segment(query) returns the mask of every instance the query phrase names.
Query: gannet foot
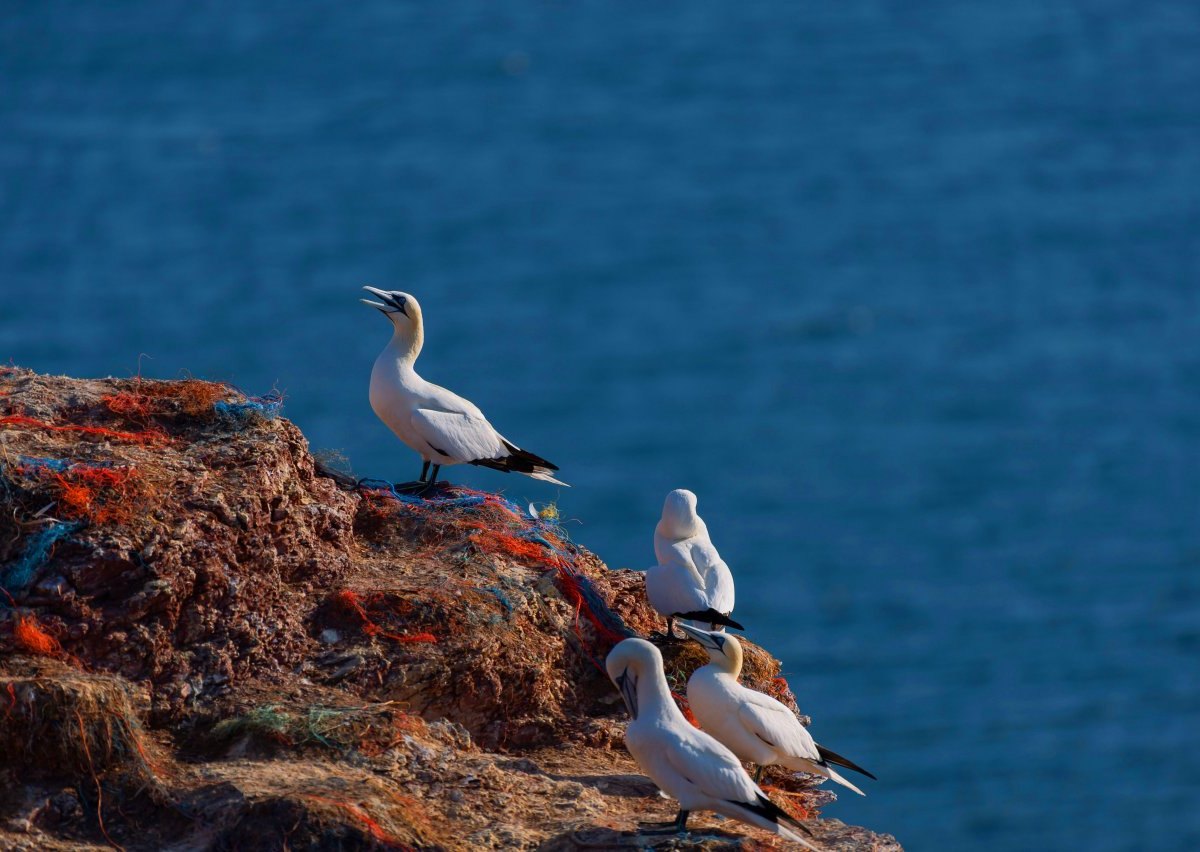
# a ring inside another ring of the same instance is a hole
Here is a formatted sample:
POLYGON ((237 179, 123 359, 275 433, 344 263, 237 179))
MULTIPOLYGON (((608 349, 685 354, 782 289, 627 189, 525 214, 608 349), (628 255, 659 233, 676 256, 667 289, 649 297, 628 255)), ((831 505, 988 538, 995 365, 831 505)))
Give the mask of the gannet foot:
POLYGON ((429 482, 419 481, 411 481, 407 482, 393 484, 393 489, 398 493, 410 495, 416 495, 421 494, 429 487, 429 482))
POLYGON ((645 835, 687 834, 688 830, 686 826, 690 812, 681 809, 675 820, 668 822, 638 822, 639 833, 645 835))
POLYGON ((417 493, 423 497, 427 497, 437 492, 443 488, 449 485, 448 481, 435 481, 431 480, 425 483, 422 483, 423 487, 417 493))
POLYGON ((657 644, 670 645, 681 644, 684 640, 683 638, 660 631, 650 634, 649 639, 657 644))

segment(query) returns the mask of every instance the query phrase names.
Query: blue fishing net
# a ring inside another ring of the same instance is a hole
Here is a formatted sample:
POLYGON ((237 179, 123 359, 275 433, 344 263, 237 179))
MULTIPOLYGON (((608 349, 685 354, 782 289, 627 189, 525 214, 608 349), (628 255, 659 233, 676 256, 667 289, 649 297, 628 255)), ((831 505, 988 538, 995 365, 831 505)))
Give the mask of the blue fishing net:
POLYGON ((214 404, 214 410, 221 419, 231 422, 234 426, 244 426, 259 421, 275 419, 280 413, 283 403, 283 397, 277 394, 271 394, 260 397, 248 397, 242 401, 220 401, 214 404))
MULTIPOLYGON (((82 522, 61 522, 45 527, 29 539, 21 556, 6 568, 0 576, 0 587, 10 594, 24 591, 33 581, 42 567, 48 560, 55 545, 83 527, 82 522)), ((7 606, 7 596, 0 597, 0 606, 7 606)))

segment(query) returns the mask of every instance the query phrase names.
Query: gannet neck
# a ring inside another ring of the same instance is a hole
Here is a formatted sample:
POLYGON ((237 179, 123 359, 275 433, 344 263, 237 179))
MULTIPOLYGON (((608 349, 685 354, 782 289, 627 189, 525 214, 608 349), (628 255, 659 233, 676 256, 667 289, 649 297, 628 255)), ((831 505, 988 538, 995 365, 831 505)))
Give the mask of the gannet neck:
POLYGON ((733 635, 727 635, 725 639, 724 654, 709 654, 713 664, 719 668, 722 673, 727 674, 736 682, 739 678, 743 665, 743 651, 739 641, 733 635))
POLYGON ((639 719, 643 718, 660 722, 678 722, 687 723, 671 694, 662 667, 656 669, 644 670, 640 672, 637 688, 638 692, 639 719))
POLYGON ((391 345, 401 363, 411 365, 415 362, 423 347, 424 338, 423 325, 419 313, 413 319, 400 318, 394 322, 394 333, 391 341, 391 345))
MULTIPOLYGON (((711 670, 711 674, 718 677, 730 677, 736 684, 742 670, 744 657, 742 647, 735 636, 725 633, 709 633, 703 630, 703 634, 712 638, 702 643, 708 653, 709 663, 705 668, 711 670)), ((678 625, 686 632, 694 636, 702 632, 691 627, 686 622, 678 625)))
POLYGON ((648 719, 651 725, 663 725, 688 724, 672 698, 664 672, 661 652, 648 641, 638 638, 631 638, 621 641, 606 658, 606 669, 610 678, 621 690, 632 718, 632 723, 644 724, 648 719))

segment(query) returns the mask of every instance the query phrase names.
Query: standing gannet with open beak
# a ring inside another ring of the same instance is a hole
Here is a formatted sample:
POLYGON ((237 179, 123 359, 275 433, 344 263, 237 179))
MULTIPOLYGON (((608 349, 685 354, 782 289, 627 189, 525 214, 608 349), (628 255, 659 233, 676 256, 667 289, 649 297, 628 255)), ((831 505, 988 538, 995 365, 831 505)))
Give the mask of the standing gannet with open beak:
POLYGON ((394 327, 392 339, 376 359, 371 375, 370 402, 377 416, 407 445, 419 454, 424 462, 419 480, 434 485, 440 466, 467 463, 508 472, 515 472, 558 485, 567 485, 551 476, 557 466, 512 444, 493 428, 476 405, 446 389, 428 382, 415 373, 414 364, 423 346, 424 336, 421 308, 414 297, 403 292, 364 287, 382 301, 360 300, 382 312, 394 327))
POLYGON ((711 663, 694 671, 688 682, 687 693, 689 706, 702 728, 731 750, 741 759, 759 766, 753 780, 758 781, 766 765, 780 764, 791 770, 824 776, 862 795, 866 795, 829 765, 836 764, 875 779, 874 775, 847 759, 817 744, 793 712, 774 698, 741 685, 738 680, 744 658, 740 643, 735 636, 705 631, 681 623, 681 628, 708 651, 711 663))
POLYGON ((673 700, 664 673, 662 655, 654 645, 642 639, 632 638, 619 642, 606 659, 607 672, 620 691, 631 717, 626 730, 626 747, 639 766, 666 794, 678 801, 680 810, 675 821, 648 833, 684 833, 691 810, 707 810, 753 825, 813 849, 817 848, 794 832, 793 827, 809 833, 807 828, 772 802, 749 776, 734 754, 711 736, 689 724, 673 700))
POLYGON ((648 599, 654 609, 667 620, 667 639, 674 639, 673 620, 678 618, 709 625, 715 630, 719 625, 743 629, 742 625, 728 617, 734 608, 734 586, 731 571, 711 542, 706 525, 696 512, 697 496, 687 489, 676 489, 667 495, 660 520, 655 529, 654 548, 658 564, 647 570, 646 589, 648 599))

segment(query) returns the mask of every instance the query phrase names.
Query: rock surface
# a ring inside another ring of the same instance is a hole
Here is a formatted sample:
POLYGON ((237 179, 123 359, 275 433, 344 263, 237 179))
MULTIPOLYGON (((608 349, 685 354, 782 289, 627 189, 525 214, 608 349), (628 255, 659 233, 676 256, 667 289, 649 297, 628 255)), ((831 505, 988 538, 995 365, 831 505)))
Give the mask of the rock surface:
MULTIPOLYGON (((669 820, 675 813, 623 751, 623 706, 601 669, 605 654, 623 635, 650 635, 663 626, 645 603, 641 574, 612 570, 571 542, 551 518, 531 516, 500 497, 442 485, 424 499, 397 492, 383 483, 357 483, 315 462, 299 429, 277 414, 278 400, 248 398, 226 386, 197 381, 75 380, 4 367, 0 372, 0 604, 0 849, 80 849, 705 849, 787 848, 788 844, 751 828, 697 814, 686 837, 638 836, 637 820, 669 820)), ((833 795, 809 778, 772 770, 766 778, 776 800, 805 820, 824 850, 900 849, 893 838, 818 817, 833 795)), ((775 659, 748 641, 745 682, 795 705, 775 659)), ((703 656, 696 645, 665 647, 669 678, 678 694, 703 656)))

